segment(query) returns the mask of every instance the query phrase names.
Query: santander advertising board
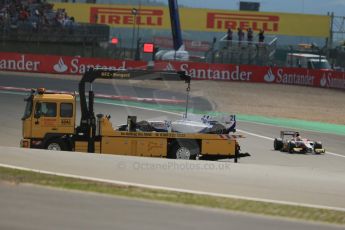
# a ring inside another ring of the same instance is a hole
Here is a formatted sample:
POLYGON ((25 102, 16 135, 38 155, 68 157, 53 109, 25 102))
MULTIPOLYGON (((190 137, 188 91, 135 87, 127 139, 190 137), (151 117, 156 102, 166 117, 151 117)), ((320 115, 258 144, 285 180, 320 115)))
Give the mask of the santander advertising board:
POLYGON ((98 63, 92 64, 87 64, 80 62, 80 58, 75 58, 68 60, 68 62, 61 57, 60 57, 59 61, 53 66, 53 70, 57 73, 78 74, 83 74, 89 68, 108 68, 113 70, 122 69, 126 69, 126 61, 121 61, 121 63, 115 62, 117 63, 109 63, 108 65, 104 64, 96 64, 98 63))
POLYGON ((315 82, 315 76, 311 75, 308 70, 305 73, 292 71, 286 68, 269 68, 266 75, 264 75, 264 81, 268 83, 288 84, 297 85, 301 85, 314 86, 315 82))
POLYGON ((180 65, 180 71, 184 71, 189 75, 195 78, 202 80, 221 80, 242 81, 251 81, 251 76, 252 78, 253 73, 254 72, 250 71, 241 70, 239 65, 233 66, 232 67, 232 68, 223 69, 211 68, 196 68, 190 67, 188 63, 185 63, 180 65))
MULTIPOLYGON (((154 63, 154 70, 184 71, 195 80, 207 80, 230 81, 276 84, 309 86, 329 88, 345 89, 345 74, 342 72, 331 71, 313 70, 298 68, 292 68, 261 66, 247 65, 221 64, 215 64, 191 62, 178 62, 172 61, 170 62, 158 61, 154 63)), ((146 69, 149 63, 141 61, 121 60, 91 58, 87 58, 68 56, 60 56, 12 53, 0 52, 0 70, 7 71, 65 74, 80 75, 84 73, 89 67, 103 68, 107 68, 115 70, 120 69, 146 69)))

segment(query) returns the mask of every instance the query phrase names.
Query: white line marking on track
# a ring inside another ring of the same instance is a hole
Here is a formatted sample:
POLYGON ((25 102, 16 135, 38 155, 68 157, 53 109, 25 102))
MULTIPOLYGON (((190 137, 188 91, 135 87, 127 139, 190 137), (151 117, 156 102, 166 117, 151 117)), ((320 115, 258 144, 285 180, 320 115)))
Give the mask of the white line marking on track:
POLYGON ((325 155, 326 154, 337 156, 340 157, 345 158, 345 156, 340 154, 335 153, 327 151, 326 151, 325 155))
POLYGON ((274 140, 274 138, 269 137, 257 134, 242 130, 238 129, 236 129, 237 131, 250 135, 265 139, 270 140, 274 140))
POLYGON ((328 206, 310 204, 276 200, 260 198, 249 197, 233 195, 218 193, 198 191, 196 190, 183 189, 170 187, 150 185, 137 183, 128 182, 115 180, 104 179, 77 175, 63 173, 59 173, 50 171, 40 170, 29 168, 16 166, 5 164, 0 163, 0 166, 3 167, 20 170, 29 171, 51 175, 67 177, 78 179, 87 180, 106 183, 128 186, 140 187, 150 189, 154 189, 168 191, 186 193, 199 195, 203 195, 228 198, 236 199, 240 199, 252 201, 265 202, 277 204, 297 206, 307 207, 321 209, 333 210, 345 212, 345 208, 328 206))

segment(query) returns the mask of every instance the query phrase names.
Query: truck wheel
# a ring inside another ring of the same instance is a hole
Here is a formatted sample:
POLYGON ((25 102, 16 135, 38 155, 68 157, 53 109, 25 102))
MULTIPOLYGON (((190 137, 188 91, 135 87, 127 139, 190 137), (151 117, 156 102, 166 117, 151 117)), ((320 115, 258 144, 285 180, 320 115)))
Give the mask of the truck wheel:
POLYGON ((178 140, 172 146, 171 150, 169 151, 168 158, 175 159, 191 159, 195 160, 199 154, 200 153, 200 149, 199 146, 196 141, 192 141, 178 140))
POLYGON ((55 139, 57 140, 52 140, 47 142, 46 147, 47 150, 62 151, 63 151, 67 150, 66 143, 61 140, 55 139))
POLYGON ((274 147, 274 150, 281 150, 283 146, 283 143, 281 139, 279 139, 275 138, 274 141, 274 145, 273 143, 274 147))

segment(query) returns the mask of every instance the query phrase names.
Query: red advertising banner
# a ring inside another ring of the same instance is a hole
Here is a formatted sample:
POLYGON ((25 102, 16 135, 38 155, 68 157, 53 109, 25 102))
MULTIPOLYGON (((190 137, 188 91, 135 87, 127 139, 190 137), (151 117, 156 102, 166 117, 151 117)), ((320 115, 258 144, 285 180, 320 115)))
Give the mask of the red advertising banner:
POLYGON ((75 74, 80 75, 84 73, 87 68, 94 67, 105 67, 115 69, 119 69, 146 68, 147 64, 146 62, 135 61, 121 60, 106 59, 90 58, 84 58, 76 56, 64 56, 42 55, 31 54, 11 53, 4 53, 0 52, 0 70, 13 71, 24 72, 28 72, 66 74, 75 74))
POLYGON ((185 71, 195 79, 202 80, 213 80, 234 81, 245 82, 268 83, 308 86, 330 88, 345 89, 345 73, 341 72, 317 70, 313 70, 301 68, 275 67, 263 66, 245 65, 223 64, 214 64, 190 62, 160 62, 155 64, 157 68, 167 70, 185 71))
MULTIPOLYGON (((157 70, 167 70, 184 71, 197 80, 213 80, 226 81, 249 82, 308 86, 330 88, 345 89, 345 73, 343 72, 312 70, 300 68, 271 67, 267 66, 240 65, 228 64, 214 64, 191 62, 166 62, 160 61, 155 63, 154 68, 157 70)), ((114 69, 141 69, 146 68, 148 63, 140 61, 120 60, 89 58, 66 56, 40 55, 31 54, 11 53, 0 52, 0 70, 7 71, 30 72, 60 74, 71 74, 80 75, 84 73, 87 68, 94 67, 104 67, 114 69)))

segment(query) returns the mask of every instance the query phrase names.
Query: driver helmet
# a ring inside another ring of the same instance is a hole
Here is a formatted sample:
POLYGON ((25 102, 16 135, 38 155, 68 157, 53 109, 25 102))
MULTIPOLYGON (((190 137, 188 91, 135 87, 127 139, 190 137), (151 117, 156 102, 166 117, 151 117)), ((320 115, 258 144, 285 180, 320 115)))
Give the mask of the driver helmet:
POLYGON ((300 135, 299 132, 296 132, 295 135, 297 137, 301 136, 300 135))

